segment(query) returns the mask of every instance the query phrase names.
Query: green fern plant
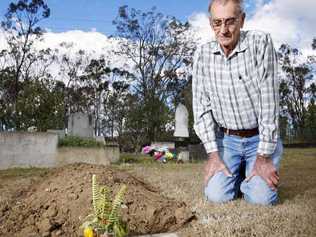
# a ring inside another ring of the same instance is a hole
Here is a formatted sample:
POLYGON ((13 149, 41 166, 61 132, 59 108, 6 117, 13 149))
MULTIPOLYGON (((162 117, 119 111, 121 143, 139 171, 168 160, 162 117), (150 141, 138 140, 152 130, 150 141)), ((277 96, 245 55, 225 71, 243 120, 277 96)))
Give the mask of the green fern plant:
POLYGON ((86 217, 87 220, 82 225, 83 228, 92 228, 95 233, 114 233, 116 237, 125 237, 128 233, 126 224, 122 222, 119 212, 124 195, 126 191, 127 187, 126 185, 121 186, 120 190, 118 191, 113 200, 111 200, 109 187, 103 186, 99 186, 96 180, 96 175, 92 175, 92 200, 93 208, 94 212, 86 217))

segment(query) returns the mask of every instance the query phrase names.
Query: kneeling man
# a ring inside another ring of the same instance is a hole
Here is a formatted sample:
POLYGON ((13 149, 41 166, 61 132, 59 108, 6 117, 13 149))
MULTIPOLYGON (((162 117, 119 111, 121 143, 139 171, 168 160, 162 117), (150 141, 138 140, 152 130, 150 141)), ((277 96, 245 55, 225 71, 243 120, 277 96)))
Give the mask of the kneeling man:
POLYGON ((278 169, 283 150, 279 135, 278 119, 279 115, 279 85, 277 67, 277 56, 270 35, 266 33, 257 31, 241 31, 246 17, 242 7, 242 0, 212 0, 209 6, 210 23, 215 35, 216 40, 203 45, 197 49, 194 60, 192 89, 193 93, 194 128, 203 143, 208 155, 208 160, 205 166, 205 195, 209 201, 222 203, 232 200, 241 192, 246 200, 250 203, 268 205, 274 204, 278 201, 277 188, 279 181, 278 169), (245 180, 239 168, 245 165, 245 180))

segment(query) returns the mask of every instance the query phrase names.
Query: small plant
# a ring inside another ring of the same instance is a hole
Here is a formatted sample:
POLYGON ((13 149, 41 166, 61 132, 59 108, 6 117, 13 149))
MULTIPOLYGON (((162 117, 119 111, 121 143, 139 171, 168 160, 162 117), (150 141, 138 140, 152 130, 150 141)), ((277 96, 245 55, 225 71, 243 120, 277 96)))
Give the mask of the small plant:
POLYGON ((103 143, 101 142, 99 142, 91 138, 83 138, 76 136, 66 136, 66 137, 59 139, 58 144, 59 147, 76 147, 95 148, 100 148, 104 147, 103 143))
POLYGON ((84 237, 94 237, 98 236, 103 237, 113 236, 118 237, 125 237, 127 234, 127 227, 125 223, 121 219, 119 212, 123 198, 127 188, 124 184, 117 193, 112 202, 110 195, 110 191, 108 187, 104 186, 98 186, 96 179, 96 175, 92 175, 92 196, 93 208, 94 212, 86 217, 87 221, 82 224, 82 228, 84 228, 84 237))

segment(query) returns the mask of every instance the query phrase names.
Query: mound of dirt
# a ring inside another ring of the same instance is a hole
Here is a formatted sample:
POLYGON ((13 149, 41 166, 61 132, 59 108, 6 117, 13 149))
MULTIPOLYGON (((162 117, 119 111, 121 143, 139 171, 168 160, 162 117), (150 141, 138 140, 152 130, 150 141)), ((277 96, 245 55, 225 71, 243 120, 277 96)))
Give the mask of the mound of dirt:
POLYGON ((110 187, 112 192, 116 193, 122 183, 127 184, 128 189, 124 199, 125 208, 122 209, 123 220, 127 222, 129 230, 131 235, 146 234, 173 231, 178 229, 191 220, 194 216, 185 203, 169 199, 161 195, 158 190, 147 184, 141 180, 123 171, 109 167, 84 164, 75 164, 53 169, 43 176, 41 180, 19 189, 18 194, 12 199, 6 202, 0 203, 0 236, 19 236, 23 237, 40 236, 66 236, 82 236, 82 231, 79 227, 86 216, 92 212, 91 181, 92 174, 97 174, 97 179, 99 184, 104 184, 110 187))

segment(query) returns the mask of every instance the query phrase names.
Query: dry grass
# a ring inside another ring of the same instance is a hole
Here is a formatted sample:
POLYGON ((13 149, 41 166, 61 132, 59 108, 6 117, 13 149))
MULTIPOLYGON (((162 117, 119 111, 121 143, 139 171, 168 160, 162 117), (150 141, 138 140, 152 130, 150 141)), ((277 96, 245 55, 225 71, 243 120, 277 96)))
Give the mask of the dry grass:
POLYGON ((280 173, 281 177, 280 194, 281 201, 279 205, 271 207, 267 207, 247 204, 244 200, 239 199, 226 204, 212 204, 207 202, 203 195, 202 170, 203 163, 178 165, 176 164, 134 164, 127 166, 122 164, 121 168, 129 170, 132 173, 143 178, 152 184, 161 188, 165 196, 186 202, 196 214, 198 219, 179 232, 179 236, 279 236, 316 236, 316 149, 286 149, 282 163, 280 173))

